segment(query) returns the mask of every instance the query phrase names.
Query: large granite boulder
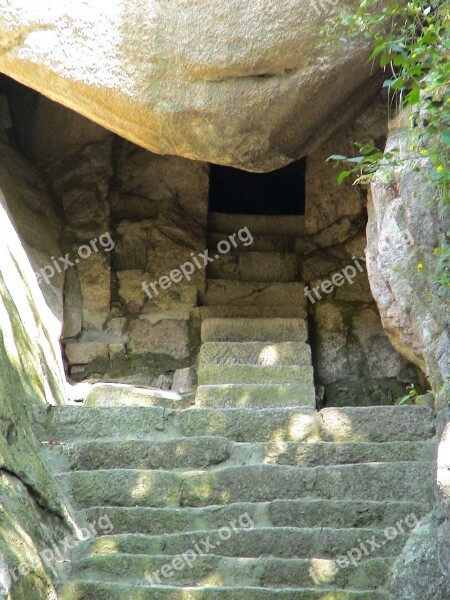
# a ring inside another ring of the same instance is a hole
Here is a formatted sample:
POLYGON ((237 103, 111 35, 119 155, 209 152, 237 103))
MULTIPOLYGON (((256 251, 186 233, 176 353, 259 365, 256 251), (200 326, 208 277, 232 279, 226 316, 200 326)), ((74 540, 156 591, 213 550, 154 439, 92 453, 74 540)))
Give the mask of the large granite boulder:
POLYGON ((82 3, 48 0, 32 3, 27 0, 14 0, 0 5, 0 71, 155 153, 171 154, 258 171, 275 169, 307 154, 348 120, 361 113, 379 82, 367 61, 369 50, 363 38, 349 42, 339 40, 341 33, 328 37, 320 32, 323 25, 336 23, 339 15, 359 4, 359 0, 343 0, 338 3, 328 0, 257 0, 252 2, 207 0, 192 2, 185 0, 112 0, 107 3, 89 0, 82 3))
MULTIPOLYGON (((369 220, 367 230, 367 266, 372 293, 377 303, 384 328, 397 351, 422 370, 437 393, 437 409, 445 407, 450 399, 448 381, 450 373, 450 307, 448 291, 435 283, 438 273, 439 250, 442 246, 450 226, 449 212, 442 212, 436 199, 436 192, 425 175, 431 167, 427 158, 419 158, 405 154, 398 167, 381 171, 372 185, 368 204, 369 220)), ((410 148, 414 143, 403 123, 407 119, 403 114, 393 126, 387 145, 388 150, 394 147, 410 148)))
POLYGON ((393 125, 387 144, 387 150, 398 146, 403 152, 402 159, 395 168, 388 166, 380 172, 372 183, 369 204, 367 266, 371 288, 379 309, 383 325, 392 343, 399 353, 419 367, 428 378, 435 393, 435 403, 438 413, 438 447, 434 510, 413 534, 393 569, 390 590, 390 600, 447 600, 450 596, 449 562, 450 554, 450 497, 449 470, 450 464, 449 397, 450 351, 448 290, 437 282, 439 252, 449 228, 449 213, 441 211, 436 195, 437 191, 426 176, 432 167, 426 157, 419 158, 409 151, 414 142, 406 125, 408 114, 402 114, 393 125))

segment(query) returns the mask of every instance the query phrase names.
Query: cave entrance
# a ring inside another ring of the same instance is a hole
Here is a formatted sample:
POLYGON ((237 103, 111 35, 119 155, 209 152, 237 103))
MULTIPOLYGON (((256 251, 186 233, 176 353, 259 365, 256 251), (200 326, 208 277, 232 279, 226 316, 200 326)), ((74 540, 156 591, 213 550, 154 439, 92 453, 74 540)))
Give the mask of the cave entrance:
POLYGON ((305 187, 306 157, 285 167, 268 173, 253 173, 230 167, 215 165, 210 165, 210 181, 209 208, 210 212, 217 213, 256 215, 300 216, 305 215, 305 187))

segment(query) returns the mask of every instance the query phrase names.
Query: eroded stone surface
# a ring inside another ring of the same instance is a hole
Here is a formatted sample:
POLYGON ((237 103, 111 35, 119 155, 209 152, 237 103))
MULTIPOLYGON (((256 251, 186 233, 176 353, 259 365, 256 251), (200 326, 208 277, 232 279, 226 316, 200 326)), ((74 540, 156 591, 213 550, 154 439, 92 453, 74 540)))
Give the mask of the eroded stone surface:
MULTIPOLYGON (((92 0, 78 7, 66 0, 56 4, 48 0, 31 7, 18 0, 1 8, 0 17, 3 52, 0 58, 0 70, 153 152, 177 155, 256 170, 271 170, 303 156, 332 133, 348 118, 361 112, 372 92, 376 78, 366 61, 369 53, 363 39, 342 43, 332 40, 322 45, 324 38, 320 31, 326 23, 335 24, 337 15, 345 8, 330 3, 325 10, 315 9, 313 4, 290 0, 269 3, 261 1, 249 5, 238 2, 224 3, 203 1, 192 4, 177 0, 170 3, 154 2, 150 9, 143 0, 115 0, 107 9, 92 0)), ((356 0, 345 0, 347 10, 357 5, 356 0)))

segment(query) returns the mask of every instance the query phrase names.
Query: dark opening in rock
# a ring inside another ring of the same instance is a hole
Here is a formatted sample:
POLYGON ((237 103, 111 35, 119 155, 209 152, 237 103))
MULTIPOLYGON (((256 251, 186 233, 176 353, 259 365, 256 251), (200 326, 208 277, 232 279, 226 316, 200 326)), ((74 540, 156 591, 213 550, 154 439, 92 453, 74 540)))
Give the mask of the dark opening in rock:
POLYGON ((273 215, 305 215, 305 185, 306 157, 281 169, 266 173, 253 173, 230 167, 211 165, 210 174, 210 193, 209 208, 211 212, 234 214, 273 215))

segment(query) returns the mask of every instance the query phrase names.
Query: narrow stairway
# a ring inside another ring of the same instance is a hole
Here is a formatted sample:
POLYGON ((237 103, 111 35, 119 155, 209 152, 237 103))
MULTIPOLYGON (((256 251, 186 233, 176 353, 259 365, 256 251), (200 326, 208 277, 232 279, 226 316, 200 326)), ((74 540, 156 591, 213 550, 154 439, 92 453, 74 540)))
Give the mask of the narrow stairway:
POLYGON ((114 530, 76 544, 59 590, 61 600, 370 600, 387 599, 385 588, 393 562, 407 540, 413 524, 428 512, 433 467, 431 439, 434 433, 434 417, 431 409, 411 407, 383 407, 324 409, 319 413, 308 407, 241 408, 91 407, 64 406, 35 412, 45 457, 76 510, 79 523, 96 523, 107 514, 114 530), (355 559, 340 569, 335 563, 343 554, 355 559))
POLYGON ((212 214, 210 220, 209 251, 214 256, 218 244, 245 224, 252 233, 252 244, 242 245, 208 266, 205 293, 202 299, 202 344, 199 358, 196 406, 228 407, 245 406, 258 408, 282 406, 315 406, 315 392, 306 318, 306 301, 303 284, 298 282, 298 257, 292 250, 295 237, 303 231, 303 218, 267 217, 212 214), (277 235, 277 225, 286 228, 290 225, 284 236, 277 235))
MULTIPOLYGON (((77 543, 64 569, 58 597, 65 600, 386 600, 390 569, 419 519, 429 511, 434 447, 434 414, 431 409, 412 406, 316 409, 303 286, 297 282, 296 256, 291 251, 289 237, 260 234, 251 247, 238 249, 210 266, 202 310, 202 342, 198 367, 199 384, 194 406, 187 400, 135 397, 135 406, 68 406, 36 410, 36 427, 44 458, 73 505, 80 526, 96 523, 106 515, 113 529, 77 543)), ((210 238, 211 247, 227 233, 222 221, 210 238)))

